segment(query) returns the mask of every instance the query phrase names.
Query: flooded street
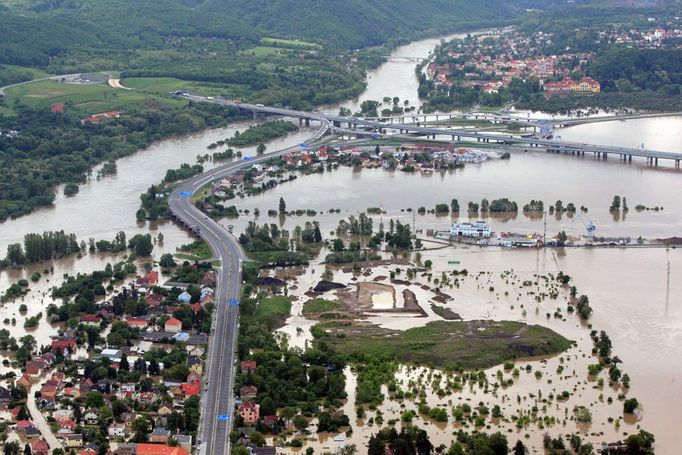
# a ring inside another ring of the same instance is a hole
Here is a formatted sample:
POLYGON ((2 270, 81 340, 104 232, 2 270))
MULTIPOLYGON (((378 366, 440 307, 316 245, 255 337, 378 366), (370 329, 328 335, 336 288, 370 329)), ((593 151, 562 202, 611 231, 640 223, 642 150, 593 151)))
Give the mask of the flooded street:
MULTIPOLYGON (((537 404, 529 394, 556 394, 571 389, 571 399, 549 403, 545 413, 556 420, 546 428, 552 434, 574 431, 595 434, 590 441, 615 440, 640 426, 655 434, 658 453, 675 453, 682 424, 678 409, 682 408, 682 268, 681 249, 615 249, 513 250, 459 246, 424 252, 421 260, 432 259, 434 275, 466 267, 470 274, 459 289, 448 290, 455 300, 443 305, 467 319, 506 319, 544 325, 577 342, 577 347, 546 361, 516 362, 520 369, 531 363, 531 372, 522 371, 512 386, 493 395, 475 387, 439 397, 437 387, 425 386, 429 406, 444 405, 448 410, 460 403, 500 405, 506 418, 511 416, 519 394, 524 410, 537 404), (565 310, 565 298, 539 303, 513 285, 508 296, 499 275, 507 270, 523 281, 537 274, 557 273, 560 269, 571 276, 580 292, 588 295, 594 312, 591 321, 595 329, 607 331, 633 385, 629 393, 644 405, 642 422, 602 423, 622 416, 622 405, 616 398, 620 391, 586 382, 586 364, 594 363, 588 329, 565 310), (595 425, 580 429, 570 417, 574 405, 590 406, 595 425), (565 320, 545 317, 559 306, 563 307, 565 320), (473 274, 490 271, 478 283, 473 274), (540 381, 533 375, 538 369, 544 373, 540 381), (460 266, 448 265, 449 260, 460 260, 460 266), (496 292, 488 292, 488 279, 496 292), (613 405, 601 402, 612 397, 613 405)), ((464 220, 466 202, 507 197, 522 206, 532 199, 543 200, 546 208, 557 200, 589 208, 583 216, 547 216, 547 237, 564 230, 574 236, 584 235, 586 222, 597 225, 597 235, 654 238, 682 236, 682 173, 669 167, 652 168, 635 159, 631 164, 536 152, 514 152, 509 160, 493 160, 440 174, 426 175, 365 169, 358 171, 343 167, 333 171, 301 177, 262 194, 233 201, 242 209, 260 208, 258 223, 279 221, 261 214, 278 207, 279 197, 285 198, 288 209, 315 209, 318 216, 287 217, 281 226, 290 229, 307 221, 319 221, 326 239, 341 219, 373 207, 383 207, 387 214, 373 217, 375 229, 390 218, 414 225, 423 239, 427 229, 448 230, 454 218, 417 214, 415 210, 458 198, 464 220), (614 195, 626 196, 630 210, 616 218, 608 209, 614 195), (636 204, 664 207, 659 211, 635 211, 636 204), (330 208, 342 209, 340 214, 327 214, 330 208)), ((245 123, 162 142, 117 162, 119 174, 82 185, 78 195, 66 199, 60 191, 54 206, 0 225, 0 255, 10 243, 21 242, 26 233, 47 230, 63 230, 80 238, 112 239, 117 232, 164 234, 164 245, 154 247, 154 259, 192 238, 170 221, 135 223, 140 194, 163 177, 167 169, 196 161, 196 156, 211 153, 206 146, 249 126, 245 123)), ((646 148, 682 153, 682 116, 580 125, 560 131, 563 140, 635 147, 644 142, 646 148)), ((3 305, 4 318, 16 318, 16 325, 4 325, 17 339, 24 334, 23 320, 47 308, 49 289, 66 274, 91 272, 123 258, 90 254, 79 260, 74 257, 54 262, 54 271, 33 284, 27 297, 3 305), (26 316, 18 313, 21 302, 29 306, 26 316)), ((356 111, 361 100, 397 96, 418 107, 415 63, 397 59, 369 73, 367 91, 358 99, 342 105, 356 111)), ((304 293, 319 280, 324 268, 300 277, 291 316, 283 330, 292 346, 306 347, 313 322, 301 315, 304 293)), ((514 217, 487 219, 495 232, 541 233, 546 228, 542 217, 531 219, 520 212, 514 217)), ((354 375, 347 375, 348 402, 345 407, 354 428, 352 439, 361 448, 369 436, 383 426, 355 420, 354 375)), ((377 315, 369 319, 386 327, 404 329, 439 318, 424 301, 428 296, 415 292, 428 317, 418 318, 377 315)), ((535 427, 517 429, 513 422, 491 422, 491 430, 507 432, 512 444, 518 437, 537 448, 543 434, 535 427)), ((452 421, 444 425, 420 418, 414 422, 432 432, 434 445, 450 442, 457 427, 452 421)), ((441 39, 429 39, 406 45, 394 51, 394 56, 425 57, 441 39)), ((435 372, 404 367, 399 373, 401 388, 407 389, 410 381, 425 384, 435 372)), ((0 290, 46 267, 38 264, 33 270, 0 272, 0 290)), ((269 151, 303 142, 312 130, 305 129, 268 144, 269 151)), ((417 405, 388 399, 381 408, 385 420, 401 417, 401 404, 414 409, 417 405)), ((42 346, 56 330, 43 320, 32 333, 42 346)), ((373 300, 381 310, 393 305, 391 295, 377 294, 373 300)), ((237 234, 254 215, 221 221, 234 226, 237 234)), ((315 449, 334 446, 331 435, 323 435, 312 444, 315 449)), ((492 383, 501 367, 488 369, 485 374, 492 383)), ((243 149, 247 155, 256 153, 253 147, 243 149)), ((340 271, 334 279, 349 280, 340 271)))

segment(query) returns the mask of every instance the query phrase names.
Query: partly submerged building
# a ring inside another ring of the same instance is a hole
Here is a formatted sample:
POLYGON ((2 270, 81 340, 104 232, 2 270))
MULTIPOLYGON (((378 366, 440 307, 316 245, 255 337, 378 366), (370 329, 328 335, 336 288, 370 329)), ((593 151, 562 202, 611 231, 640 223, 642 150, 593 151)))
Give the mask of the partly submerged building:
POLYGON ((451 237, 465 237, 476 238, 491 237, 491 231, 490 226, 485 222, 481 221, 477 221, 473 223, 466 222, 462 223, 453 223, 451 230, 451 237))

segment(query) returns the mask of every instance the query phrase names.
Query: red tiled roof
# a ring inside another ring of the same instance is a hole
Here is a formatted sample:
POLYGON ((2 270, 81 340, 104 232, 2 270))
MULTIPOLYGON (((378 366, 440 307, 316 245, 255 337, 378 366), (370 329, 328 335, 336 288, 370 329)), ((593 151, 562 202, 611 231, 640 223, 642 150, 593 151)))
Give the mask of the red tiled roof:
POLYGON ((187 451, 179 447, 171 447, 167 445, 161 444, 154 444, 138 443, 136 446, 137 455, 190 455, 187 451))

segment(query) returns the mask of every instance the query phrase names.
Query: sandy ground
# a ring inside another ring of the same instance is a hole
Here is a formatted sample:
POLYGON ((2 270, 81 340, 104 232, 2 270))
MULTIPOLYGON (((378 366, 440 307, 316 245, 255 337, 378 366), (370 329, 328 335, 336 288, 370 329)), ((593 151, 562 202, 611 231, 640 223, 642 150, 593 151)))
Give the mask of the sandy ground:
POLYGON ((114 88, 124 89, 126 90, 130 90, 130 88, 122 86, 120 82, 120 79, 113 79, 113 78, 108 80, 108 85, 114 88))

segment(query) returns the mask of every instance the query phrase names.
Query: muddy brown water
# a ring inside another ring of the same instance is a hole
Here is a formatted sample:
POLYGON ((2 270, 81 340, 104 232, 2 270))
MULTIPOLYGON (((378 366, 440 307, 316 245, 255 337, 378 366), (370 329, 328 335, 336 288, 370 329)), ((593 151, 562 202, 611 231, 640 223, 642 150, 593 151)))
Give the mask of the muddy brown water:
MULTIPOLYGON (((542 199, 547 204, 559 199, 590 208, 585 218, 596 223, 599 235, 658 237, 682 235, 681 173, 665 166, 653 170, 638 160, 625 166, 616 160, 600 161, 539 153, 515 153, 510 160, 485 162, 441 175, 422 176, 373 170, 354 171, 346 169, 301 178, 262 195, 237 202, 244 208, 276 209, 280 195, 290 208, 341 209, 344 217, 381 204, 388 213, 384 216, 415 224, 416 229, 448 229, 451 217, 415 216, 400 209, 428 207, 457 197, 462 207, 471 199, 508 197, 523 205, 531 199, 542 199), (614 193, 627 197, 631 211, 616 220, 607 210, 614 193), (634 211, 636 203, 664 207, 664 211, 634 211)), ((519 275, 561 270, 573 276, 579 289, 590 296, 595 327, 606 329, 633 382, 631 393, 645 405, 642 427, 655 432, 660 453, 674 453, 682 420, 676 410, 681 407, 682 353, 682 258, 678 249, 519 251, 464 247, 428 252, 436 270, 457 268, 499 272, 512 269, 519 275), (667 265, 671 270, 669 291, 667 287, 667 265), (460 266, 448 265, 447 260, 460 260, 460 266)), ((171 222, 136 224, 134 215, 139 205, 139 194, 163 177, 166 169, 195 160, 196 155, 210 152, 205 146, 248 126, 244 124, 157 143, 146 150, 118 161, 118 175, 85 184, 74 198, 57 197, 54 206, 0 225, 0 251, 4 253, 7 244, 22 240, 25 233, 51 229, 77 233, 79 239, 113 237, 116 232, 165 234, 165 245, 154 250, 155 259, 191 238, 171 222)), ((681 152, 681 117, 661 119, 645 119, 571 127, 561 133, 564 139, 627 146, 644 143, 647 148, 681 152)), ((584 328, 570 318, 566 322, 548 319, 528 308, 525 314, 515 304, 487 296, 488 290, 462 288, 461 292, 449 292, 455 301, 444 305, 467 319, 484 317, 514 319, 542 323, 573 339, 586 341, 584 328)), ((29 304, 28 317, 45 310, 50 300, 45 295, 64 273, 89 272, 114 261, 109 256, 89 255, 82 259, 71 258, 55 262, 55 273, 31 286, 32 291, 25 299, 3 305, 5 317, 17 317, 16 326, 6 326, 16 338, 25 333, 18 307, 21 302, 29 304)), ((417 104, 413 63, 389 62, 371 74, 367 91, 360 99, 399 96, 417 104)), ((495 231, 543 232, 543 219, 532 220, 520 214, 506 221, 489 219, 495 231)), ((576 236, 584 232, 583 220, 548 217, 548 235, 563 229, 576 236)), ((424 40, 396 50, 395 55, 419 54, 424 57, 440 40, 424 40)), ((296 301, 288 327, 301 327, 304 334, 312 323, 299 316, 303 300, 296 301)), ((372 319, 388 327, 407 328, 416 319, 379 316, 372 319)), ((0 290, 12 282, 30 275, 30 271, 0 271, 0 290)), ((31 333, 44 345, 56 331, 43 320, 31 333)), ((309 134, 303 131, 267 145, 271 149, 299 143, 309 134)), ((326 233, 335 227, 340 216, 321 215, 317 218, 326 233)), ((533 375, 522 374, 517 386, 532 391, 539 387, 533 375)), ((614 405, 593 411, 594 421, 602 421, 606 414, 616 416, 614 405)), ((452 424, 436 431, 436 441, 449 441, 452 424)), ((573 355, 579 371, 588 345, 579 343, 579 351, 573 355)), ((239 230, 252 217, 223 221, 239 230)), ((284 225, 290 228, 313 217, 287 218, 284 225)), ((616 438, 618 431, 600 427, 589 431, 605 431, 605 439, 616 438)), ((585 403, 594 402, 594 391, 589 386, 583 390, 585 403)), ((555 372, 558 358, 536 367, 555 372)), ((419 320, 420 325, 436 317, 429 306, 424 307, 429 316, 419 320)), ((355 427, 356 433, 369 434, 378 427, 355 427)), ((632 424, 622 422, 620 431, 634 431, 632 424)), ((349 393, 354 390, 352 374, 348 382, 349 393)), ((479 400, 478 392, 470 392, 472 402, 479 400)), ((399 413, 399 404, 385 404, 395 408, 393 414, 399 413)), ((262 215, 259 221, 277 222, 262 215)), ((348 411, 354 413, 351 399, 348 411)), ((375 228, 382 219, 375 217, 375 228)))

